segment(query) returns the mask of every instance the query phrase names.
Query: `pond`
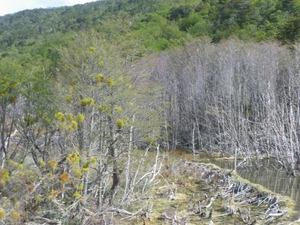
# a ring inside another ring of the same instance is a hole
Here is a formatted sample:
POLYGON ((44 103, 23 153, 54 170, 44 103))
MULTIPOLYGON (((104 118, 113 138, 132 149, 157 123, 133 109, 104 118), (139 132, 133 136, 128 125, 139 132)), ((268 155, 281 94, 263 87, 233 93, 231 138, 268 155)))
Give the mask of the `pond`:
MULTIPOLYGON (((259 184, 265 187, 274 192, 291 197, 293 199, 296 201, 296 209, 298 212, 298 219, 300 216, 300 176, 294 177, 288 174, 282 169, 280 167, 274 160, 263 160, 258 168, 256 165, 251 167, 247 166, 241 167, 237 169, 238 174, 242 177, 250 181, 250 182, 259 184)), ((215 160, 211 162, 222 168, 233 169, 234 165, 234 161, 222 160, 215 160)))

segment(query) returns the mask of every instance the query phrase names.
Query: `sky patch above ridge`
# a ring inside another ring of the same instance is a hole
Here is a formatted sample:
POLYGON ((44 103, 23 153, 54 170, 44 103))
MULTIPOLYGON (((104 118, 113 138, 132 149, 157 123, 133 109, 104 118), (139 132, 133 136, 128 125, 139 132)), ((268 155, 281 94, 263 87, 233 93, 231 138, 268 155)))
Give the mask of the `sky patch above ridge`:
POLYGON ((70 6, 78 4, 82 4, 95 1, 96 0, 14 0, 10 0, 6 1, 2 0, 0 4, 0 16, 3 16, 7 14, 11 14, 24 10, 28 9, 43 8, 48 8, 64 6, 70 6))

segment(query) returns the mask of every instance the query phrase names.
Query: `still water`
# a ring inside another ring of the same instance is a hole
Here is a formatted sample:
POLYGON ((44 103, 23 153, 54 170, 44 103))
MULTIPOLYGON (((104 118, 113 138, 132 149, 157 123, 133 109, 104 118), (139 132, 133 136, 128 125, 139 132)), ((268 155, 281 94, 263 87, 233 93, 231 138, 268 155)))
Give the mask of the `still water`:
MULTIPOLYGON (((300 216, 300 176, 294 177, 288 174, 282 169, 280 167, 277 163, 271 160, 266 160, 261 162, 259 166, 253 164, 252 166, 246 165, 244 167, 238 168, 237 173, 242 177, 250 181, 250 182, 259 184, 265 187, 274 192, 284 195, 288 196, 295 200, 297 205, 296 209, 298 212, 298 219, 300 216)), ((231 169, 235 166, 233 161, 217 160, 212 162, 222 168, 231 169)))

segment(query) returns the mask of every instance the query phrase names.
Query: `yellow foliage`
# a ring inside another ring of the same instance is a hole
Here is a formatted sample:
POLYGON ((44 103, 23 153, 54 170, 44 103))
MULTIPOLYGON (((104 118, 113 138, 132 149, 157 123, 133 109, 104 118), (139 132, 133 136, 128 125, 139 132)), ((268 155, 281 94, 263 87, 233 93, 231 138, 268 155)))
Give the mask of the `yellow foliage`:
POLYGON ((91 98, 90 99, 89 105, 92 106, 94 105, 94 100, 95 99, 91 98))
POLYGON ((59 191, 55 190, 52 189, 50 193, 52 195, 50 196, 56 197, 58 193, 58 192, 59 191))
POLYGON ((101 60, 98 64, 99 67, 102 68, 104 67, 104 62, 102 61, 101 60))
POLYGON ((57 118, 59 120, 64 120, 64 114, 62 112, 58 112, 55 114, 55 118, 57 118))
POLYGON ((122 107, 119 106, 114 109, 118 112, 121 112, 122 111, 122 107))
POLYGON ((83 190, 84 185, 82 184, 84 183, 80 183, 78 187, 78 190, 81 190, 79 191, 83 190))
POLYGON ((76 192, 72 195, 76 198, 81 198, 82 197, 80 193, 78 192, 76 192))
POLYGON ((102 82, 100 83, 104 82, 105 78, 106 77, 102 74, 98 74, 95 79, 96 79, 97 82, 102 82))
POLYGON ((18 222, 20 219, 20 214, 16 211, 12 211, 10 215, 10 220, 13 222, 18 222))
POLYGON ((74 169, 74 173, 76 177, 81 178, 82 178, 82 172, 78 169, 74 169))
POLYGON ((29 181, 34 182, 35 181, 37 177, 36 178, 36 174, 33 174, 28 177, 29 179, 29 181))
POLYGON ((42 118, 45 118, 46 117, 46 113, 44 111, 40 111, 39 113, 42 118))
POLYGON ((89 166, 89 162, 84 162, 83 164, 83 168, 88 168, 89 166))
POLYGON ((23 175, 24 177, 24 173, 23 172, 19 172, 18 175, 22 177, 23 175))
POLYGON ((83 168, 83 170, 82 168, 83 172, 87 173, 88 171, 89 173, 89 168, 83 168))
POLYGON ((71 123, 71 126, 73 129, 77 129, 78 125, 76 121, 73 120, 71 123))
POLYGON ((6 218, 6 214, 3 208, 0 208, 0 220, 2 221, 6 218))
POLYGON ((77 122, 73 120, 69 126, 68 128, 69 132, 72 132, 78 128, 78 126, 77 122))
POLYGON ((123 126, 124 128, 124 121, 120 119, 118 119, 117 122, 117 126, 120 130, 123 126))
POLYGON ((15 165, 15 162, 13 160, 9 160, 7 161, 8 165, 15 165))
POLYGON ((37 121, 37 119, 27 114, 26 114, 23 119, 24 119, 25 122, 30 125, 35 124, 37 121))
POLYGON ((104 110, 103 106, 98 106, 98 110, 100 113, 104 111, 104 110))
POLYGON ((74 117, 72 113, 68 113, 70 114, 67 114, 67 118, 69 121, 73 121, 74 119, 74 117))
POLYGON ((40 162, 40 166, 42 167, 46 166, 46 164, 42 159, 40 162))
POLYGON ((2 170, 0 173, 0 180, 2 178, 4 180, 9 180, 10 178, 10 176, 9 171, 5 170, 2 170))
POLYGON ((67 161, 70 166, 78 166, 80 161, 80 158, 77 152, 73 153, 72 153, 67 156, 67 161))
POLYGON ((96 157, 91 157, 90 160, 91 163, 96 163, 97 161, 96 157))
POLYGON ((87 106, 89 103, 89 99, 87 98, 85 98, 81 100, 80 103, 81 106, 87 106))
POLYGON ((65 96, 65 98, 67 102, 67 103, 71 103, 73 100, 73 96, 70 94, 69 94, 65 96))
POLYGON ((93 106, 94 104, 94 99, 92 98, 82 98, 84 99, 80 100, 80 105, 84 107, 85 106, 93 106))
POLYGON ((113 79, 109 78, 108 80, 107 78, 107 85, 111 87, 115 85, 115 81, 113 79))
POLYGON ((100 112, 107 111, 111 108, 107 105, 102 105, 104 106, 98 106, 98 111, 100 112))
POLYGON ((85 117, 84 116, 83 114, 78 114, 77 117, 77 121, 78 123, 82 123, 83 122, 85 117))
POLYGON ((57 166, 57 161, 53 159, 54 160, 50 160, 48 163, 49 168, 52 168, 50 169, 55 170, 57 166))
POLYGON ((39 195, 35 197, 34 200, 38 203, 42 201, 43 199, 41 195, 39 195))
POLYGON ((45 123, 50 124, 51 120, 51 119, 47 117, 46 119, 45 117, 45 123))

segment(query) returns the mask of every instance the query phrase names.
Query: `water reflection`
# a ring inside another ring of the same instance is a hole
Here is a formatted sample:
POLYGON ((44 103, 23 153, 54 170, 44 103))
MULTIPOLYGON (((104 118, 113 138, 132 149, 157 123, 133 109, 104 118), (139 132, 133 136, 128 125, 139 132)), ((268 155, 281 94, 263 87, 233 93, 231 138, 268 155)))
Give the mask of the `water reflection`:
MULTIPOLYGON (((280 168, 276 162, 269 160, 264 160, 260 166, 245 166, 240 168, 239 167, 237 171, 240 176, 252 182, 252 183, 256 183, 261 185, 265 187, 274 192, 289 196, 296 201, 296 208, 298 212, 298 217, 300 217, 300 195, 299 197, 300 189, 300 177, 293 177, 289 175, 284 171, 280 169, 280 168)), ((221 161, 213 161, 213 163, 223 168, 229 169, 233 169, 234 165, 234 161, 227 161, 223 160, 221 161)))

